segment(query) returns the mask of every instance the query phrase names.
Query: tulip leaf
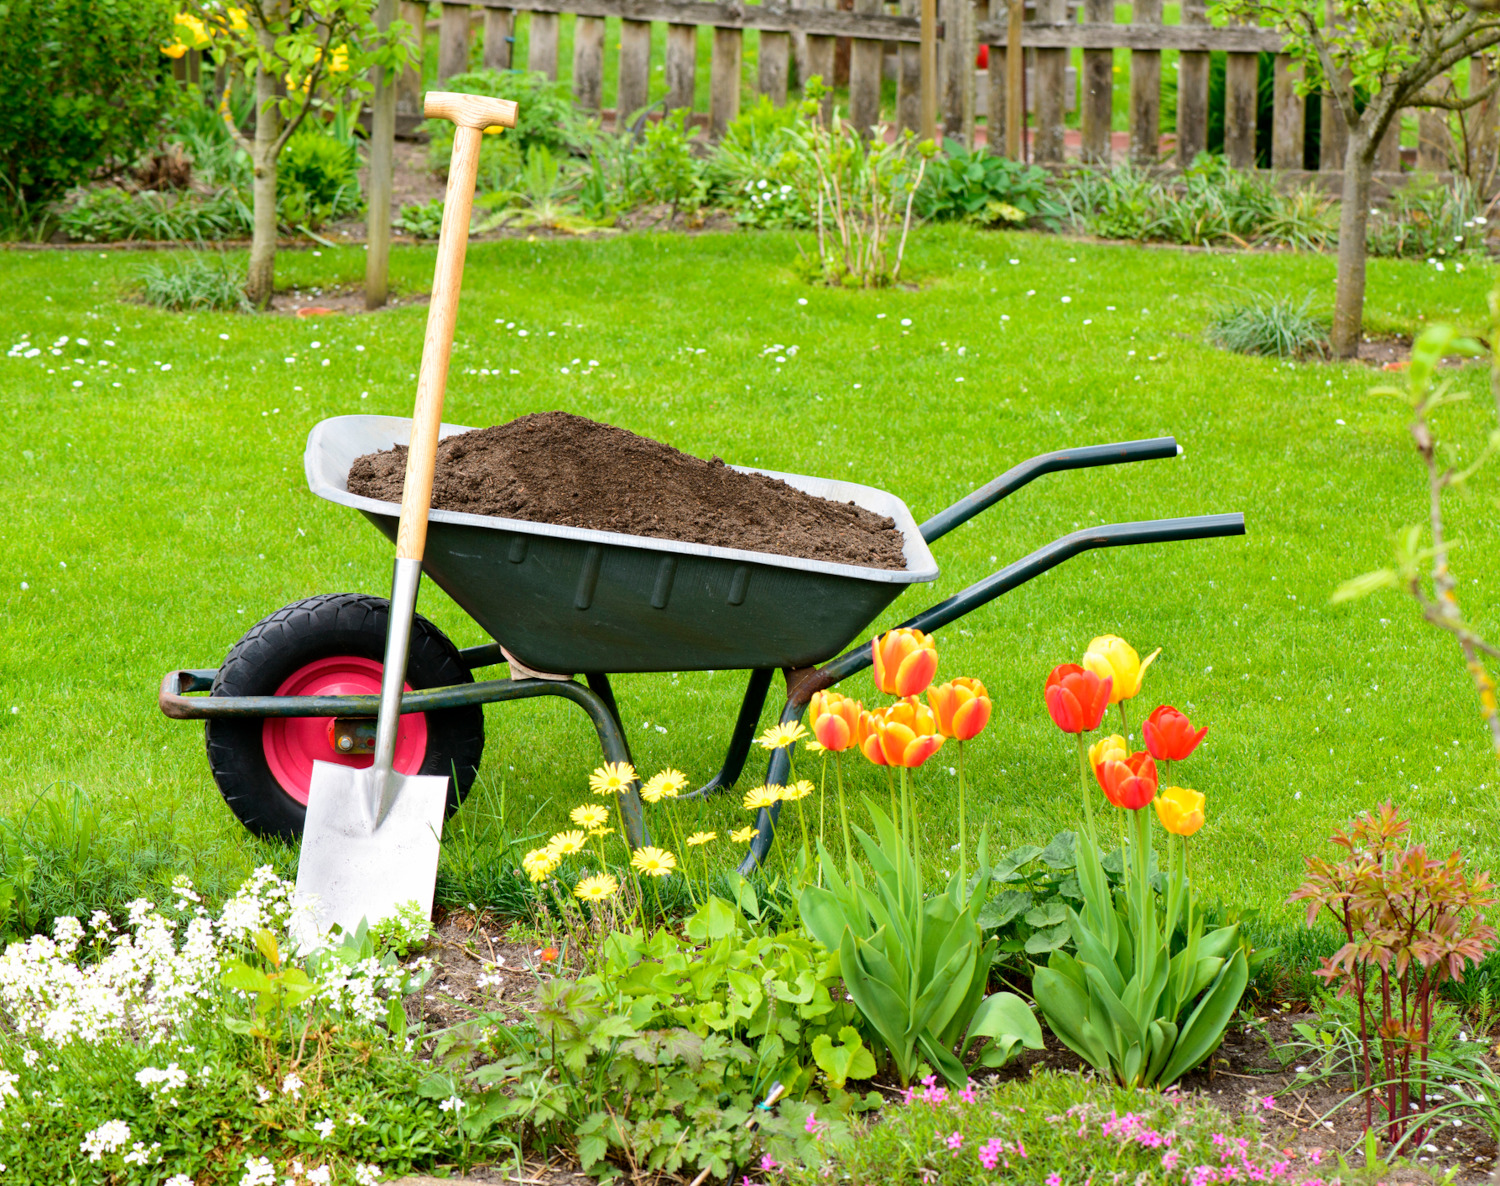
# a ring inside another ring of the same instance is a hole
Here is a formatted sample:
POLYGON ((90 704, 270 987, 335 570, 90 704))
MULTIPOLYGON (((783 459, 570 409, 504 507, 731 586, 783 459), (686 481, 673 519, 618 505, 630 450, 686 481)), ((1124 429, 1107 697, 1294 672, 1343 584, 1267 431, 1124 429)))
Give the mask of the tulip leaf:
POLYGON ((1160 1081, 1169 1084, 1199 1065, 1221 1042, 1226 1028, 1238 1007, 1248 981, 1248 969, 1243 951, 1237 950, 1181 1029, 1171 1059, 1162 1071, 1160 1081))
MULTIPOLYGON (((1003 1040, 1013 1043, 1019 1042, 1031 1049, 1043 1049, 1043 1036, 1035 1015, 1023 999, 1013 993, 998 992, 986 997, 975 1012, 964 1042, 964 1050, 978 1037, 987 1037, 997 1043, 1003 1040)), ((1003 1065, 995 1062, 985 1065, 1003 1065)))

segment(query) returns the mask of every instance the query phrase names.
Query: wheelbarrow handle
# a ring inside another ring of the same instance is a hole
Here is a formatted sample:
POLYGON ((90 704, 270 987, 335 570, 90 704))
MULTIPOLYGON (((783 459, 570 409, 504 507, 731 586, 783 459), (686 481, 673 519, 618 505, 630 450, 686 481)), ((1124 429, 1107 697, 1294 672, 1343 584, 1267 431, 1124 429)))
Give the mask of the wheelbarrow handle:
POLYGON ((924 522, 919 529, 924 540, 930 543, 979 514, 1038 477, 1051 472, 1130 462, 1175 457, 1180 451, 1174 437, 1166 437, 1057 450, 1028 459, 924 522))
MULTIPOLYGON (((1104 525, 1075 531, 1052 542, 900 624, 909 627, 931 633, 1078 554, 1092 549, 1245 535, 1244 514, 1231 513, 1104 525)), ((871 664, 872 656, 868 642, 816 669, 805 684, 807 697, 819 687, 828 687, 871 664)))

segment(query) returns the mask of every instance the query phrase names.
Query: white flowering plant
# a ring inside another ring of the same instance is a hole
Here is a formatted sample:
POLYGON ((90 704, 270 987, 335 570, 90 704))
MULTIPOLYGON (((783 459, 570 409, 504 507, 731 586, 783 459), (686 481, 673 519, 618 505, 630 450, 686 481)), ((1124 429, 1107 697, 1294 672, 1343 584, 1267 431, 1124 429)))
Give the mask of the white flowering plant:
MULTIPOLYGON (((175 882, 170 907, 137 899, 122 926, 101 910, 87 920, 59 917, 51 933, 10 944, 0 957, 0 1180, 110 1186, 311 1186, 382 1181, 385 1175, 446 1165, 456 1120, 416 1092, 424 1071, 411 1053, 404 1002, 430 975, 424 960, 403 965, 392 955, 380 956, 363 926, 337 946, 292 955, 286 940, 296 904, 292 886, 268 867, 259 869, 214 917, 184 877, 175 882)), ((510 1148, 499 1134, 490 1145, 510 1148)))

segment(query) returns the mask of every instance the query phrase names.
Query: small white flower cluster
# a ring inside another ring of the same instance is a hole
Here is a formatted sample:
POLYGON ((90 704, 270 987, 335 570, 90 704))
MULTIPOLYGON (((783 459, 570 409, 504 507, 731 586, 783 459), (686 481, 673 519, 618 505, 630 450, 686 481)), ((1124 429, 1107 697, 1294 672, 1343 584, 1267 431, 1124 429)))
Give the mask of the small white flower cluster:
POLYGON ((0 1069, 0 1110, 4 1110, 6 1098, 16 1098, 18 1094, 15 1085, 19 1078, 19 1074, 0 1069))
POLYGON ((187 1083, 187 1072, 182 1070, 174 1060, 164 1069, 146 1067, 136 1073, 135 1078, 140 1085, 148 1089, 159 1088, 164 1094, 182 1089, 187 1083))
POLYGON ((100 1161, 103 1155, 116 1152, 131 1140, 131 1131, 127 1123, 121 1120, 115 1119, 106 1122, 86 1134, 80 1144, 80 1151, 89 1155, 89 1161, 96 1163, 100 1161))
POLYGON ((245 1163, 244 1172, 239 1182, 239 1186, 276 1186, 276 1173, 273 1163, 266 1157, 248 1157, 245 1163))

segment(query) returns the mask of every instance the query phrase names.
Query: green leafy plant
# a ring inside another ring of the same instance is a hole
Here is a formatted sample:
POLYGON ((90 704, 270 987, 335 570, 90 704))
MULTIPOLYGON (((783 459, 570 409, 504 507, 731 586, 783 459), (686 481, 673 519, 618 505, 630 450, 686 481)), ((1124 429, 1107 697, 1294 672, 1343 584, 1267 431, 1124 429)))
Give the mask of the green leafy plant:
POLYGON ((84 192, 57 217, 60 228, 75 242, 108 242, 141 240, 198 242, 243 236, 250 230, 249 211, 232 190, 205 197, 189 191, 173 192, 144 191, 133 193, 112 187, 84 192))
MULTIPOLYGON (((912 832, 903 766, 900 826, 872 803, 868 805, 876 833, 853 829, 873 873, 868 877, 851 855, 842 872, 820 842, 820 867, 826 886, 810 885, 803 889, 798 909, 809 932, 839 956, 839 970, 850 993, 903 1083, 911 1083, 925 1061, 954 1086, 968 1078, 962 1056, 980 1036, 990 1039, 979 1055, 980 1066, 1003 1066, 1021 1045, 1041 1049, 1041 1031, 1028 1005, 1013 993, 985 994, 997 943, 985 939, 979 919, 989 880, 982 871, 972 887, 955 871, 943 893, 925 894, 922 863, 912 832)), ((986 868, 986 840, 980 838, 979 869, 986 868)))
POLYGON ((515 189, 487 195, 476 204, 483 208, 495 209, 495 213, 476 220, 472 233, 480 234, 501 226, 542 227, 574 233, 588 233, 604 229, 584 215, 577 200, 580 184, 578 178, 567 173, 561 163, 545 145, 538 145, 528 152, 525 166, 517 177, 515 189))
POLYGON ((357 149, 353 139, 341 139, 322 130, 304 125, 288 141, 278 162, 278 219, 286 225, 316 230, 330 220, 359 213, 363 206, 358 177, 360 163, 357 149))
POLYGON ((6 193, 35 207, 113 167, 130 164, 153 139, 174 98, 174 86, 159 47, 171 39, 173 6, 163 0, 7 0, 0 11, 7 34, 0 48, 0 172, 6 193))
POLYGON ((1345 945, 1324 963, 1318 975, 1357 1002, 1361 1065, 1367 1127, 1374 1126, 1376 1102, 1381 1105, 1386 1139, 1394 1145, 1406 1138, 1415 1112, 1424 1112, 1431 1084, 1428 1063, 1438 989, 1450 978, 1461 979, 1466 965, 1477 962, 1494 946, 1495 932, 1476 911, 1494 902, 1486 873, 1469 880, 1458 851, 1441 861, 1429 858, 1424 846, 1404 843, 1410 826, 1390 803, 1358 817, 1347 831, 1336 832, 1330 841, 1347 854, 1338 864, 1319 857, 1306 857, 1308 877, 1288 901, 1306 903, 1309 926, 1326 910, 1345 934, 1345 945))
POLYGON ((961 219, 983 225, 1024 225, 1034 220, 1056 231, 1066 208, 1052 196, 1051 175, 1044 169, 996 155, 985 148, 967 152, 958 141, 945 140, 943 153, 932 158, 915 202, 918 215, 929 220, 961 219))
POLYGON ((437 197, 424 204, 410 204, 403 206, 393 225, 398 230, 420 239, 437 239, 440 233, 445 200, 437 197))
POLYGON ((138 281, 143 299, 153 306, 176 311, 201 310, 247 311, 250 307, 245 291, 245 274, 225 256, 194 256, 183 260, 164 263, 149 263, 139 270, 138 281))
POLYGON ((1393 191, 1387 204, 1372 211, 1368 232, 1368 251, 1374 256, 1452 260, 1486 252, 1485 204, 1470 181, 1458 176, 1447 186, 1435 179, 1416 174, 1411 182, 1393 191))
POLYGON ((693 213, 702 206, 708 191, 708 183, 703 162, 694 154, 686 109, 648 124, 634 156, 639 178, 639 195, 645 199, 669 205, 671 220, 683 212, 693 213))
MULTIPOLYGON (((544 147, 556 156, 566 156, 584 149, 591 135, 590 123, 574 102, 569 84, 564 80, 552 80, 540 72, 483 70, 461 73, 445 79, 444 86, 452 91, 512 100, 518 103, 517 126, 486 137, 481 153, 480 188, 500 188, 506 176, 536 147, 544 147), (501 158, 511 163, 507 169, 501 158)), ((448 120, 426 120, 421 127, 430 135, 428 158, 432 170, 445 174, 451 157, 454 125, 448 120)))
POLYGON ((1328 319, 1312 311, 1313 297, 1311 292, 1301 300, 1268 293, 1247 292, 1226 302, 1212 312, 1207 330, 1208 340, 1221 348, 1239 353, 1291 358, 1323 357, 1327 350, 1328 319))

